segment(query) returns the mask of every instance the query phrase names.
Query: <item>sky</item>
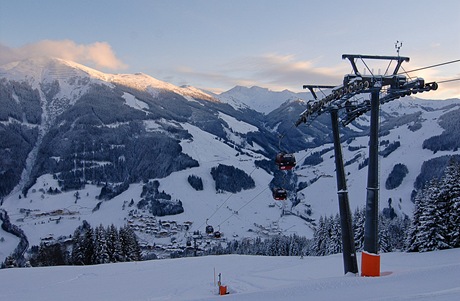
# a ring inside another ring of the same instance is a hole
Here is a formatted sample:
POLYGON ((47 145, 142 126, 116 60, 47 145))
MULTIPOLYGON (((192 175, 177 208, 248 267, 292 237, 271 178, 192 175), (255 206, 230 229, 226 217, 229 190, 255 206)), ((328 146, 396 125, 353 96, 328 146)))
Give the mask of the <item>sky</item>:
MULTIPOLYGON (((460 0, 431 1, 424 0, 388 1, 268 0, 235 0, 229 1, 207 0, 129 0, 68 1, 56 0, 0 0, 0 65, 29 57, 47 55, 75 61, 107 73, 134 73, 141 72, 176 85, 189 85, 219 93, 237 86, 259 86, 276 91, 289 90, 300 93, 303 84, 341 84, 344 75, 351 72, 350 62, 342 59, 342 54, 397 55, 396 41, 402 42, 399 55, 410 57, 410 62, 402 64, 406 71, 460 59, 460 0)), ((408 75, 422 77, 427 81, 443 81, 460 78, 460 62, 414 72, 408 75)), ((460 81, 440 84, 439 90, 419 95, 431 99, 460 98, 460 81)), ((371 60, 368 73, 384 73, 386 66, 371 60)))

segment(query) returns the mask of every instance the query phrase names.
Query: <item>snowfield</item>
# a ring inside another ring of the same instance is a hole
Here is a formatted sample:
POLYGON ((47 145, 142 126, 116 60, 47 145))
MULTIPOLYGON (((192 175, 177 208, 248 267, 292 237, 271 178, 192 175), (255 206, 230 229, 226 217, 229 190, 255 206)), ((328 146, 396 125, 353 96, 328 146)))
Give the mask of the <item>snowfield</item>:
POLYGON ((381 277, 361 277, 350 274, 343 275, 342 254, 323 257, 272 257, 229 255, 174 259, 89 266, 74 266, 6 269, 0 270, 0 300, 32 300, 36 301, 47 300, 123 301, 158 300, 259 300, 263 301, 296 300, 439 300, 460 300, 460 249, 421 253, 381 253, 381 277), (219 272, 222 276, 222 284, 228 286, 229 295, 218 296, 217 280, 219 272))

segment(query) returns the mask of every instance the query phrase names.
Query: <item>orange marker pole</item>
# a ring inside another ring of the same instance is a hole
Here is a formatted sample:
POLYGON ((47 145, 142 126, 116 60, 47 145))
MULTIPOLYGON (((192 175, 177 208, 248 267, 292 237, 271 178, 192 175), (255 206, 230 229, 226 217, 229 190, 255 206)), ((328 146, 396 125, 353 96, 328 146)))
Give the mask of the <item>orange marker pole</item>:
POLYGON ((379 277, 380 275, 380 255, 378 254, 374 254, 363 251, 362 254, 362 259, 361 264, 362 262, 361 271, 361 275, 365 277, 379 277))

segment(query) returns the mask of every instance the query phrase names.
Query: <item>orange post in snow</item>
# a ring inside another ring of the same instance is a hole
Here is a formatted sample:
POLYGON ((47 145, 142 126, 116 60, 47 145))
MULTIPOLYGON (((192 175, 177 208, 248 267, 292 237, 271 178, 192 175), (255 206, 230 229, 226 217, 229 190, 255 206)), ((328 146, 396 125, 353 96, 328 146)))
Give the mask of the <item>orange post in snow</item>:
POLYGON ((219 295, 226 295, 227 293, 227 286, 221 286, 223 285, 219 286, 219 295))
POLYGON ((362 254, 362 259, 361 264, 362 262, 361 271, 361 276, 368 277, 379 277, 380 275, 380 255, 378 254, 373 254, 363 251, 362 254))

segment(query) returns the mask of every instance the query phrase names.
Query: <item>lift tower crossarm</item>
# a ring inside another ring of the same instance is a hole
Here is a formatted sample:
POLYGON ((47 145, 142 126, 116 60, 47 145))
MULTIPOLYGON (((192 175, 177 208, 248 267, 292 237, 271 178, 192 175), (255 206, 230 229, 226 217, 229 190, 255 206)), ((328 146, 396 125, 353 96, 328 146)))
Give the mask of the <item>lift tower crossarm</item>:
POLYGON ((303 85, 303 89, 309 89, 309 90, 314 98, 316 100, 317 100, 317 96, 314 90, 314 89, 318 88, 317 89, 325 88, 323 89, 331 89, 335 87, 336 86, 326 85, 303 85))
POLYGON ((342 59, 348 59, 350 62, 352 66, 354 72, 356 76, 361 76, 361 75, 357 68, 356 64, 355 59, 364 59, 385 60, 393 60, 397 61, 397 64, 393 72, 393 75, 396 75, 399 71, 401 65, 405 60, 405 62, 409 62, 409 57, 393 56, 387 56, 367 55, 342 54, 342 59))

